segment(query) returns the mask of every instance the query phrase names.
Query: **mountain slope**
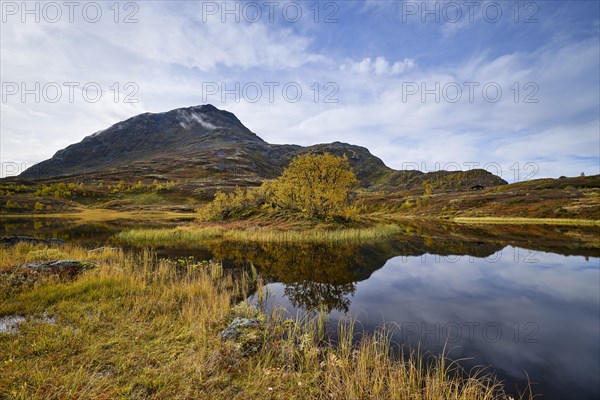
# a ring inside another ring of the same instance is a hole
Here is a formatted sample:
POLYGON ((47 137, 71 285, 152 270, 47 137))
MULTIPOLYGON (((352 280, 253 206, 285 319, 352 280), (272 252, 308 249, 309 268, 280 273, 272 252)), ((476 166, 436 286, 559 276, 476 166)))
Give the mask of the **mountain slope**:
POLYGON ((167 155, 182 154, 198 151, 215 143, 235 143, 242 144, 246 142, 266 143, 248 129, 232 114, 209 105, 174 110, 158 114, 145 113, 118 123, 103 131, 97 132, 85 138, 80 142, 57 152, 51 159, 42 162, 25 171, 21 176, 32 178, 40 178, 89 172, 109 167, 163 157, 167 155))
POLYGON ((228 186, 245 186, 258 185, 262 180, 277 177, 294 156, 306 152, 329 153, 347 156, 364 188, 385 189, 411 188, 422 185, 424 180, 433 180, 446 189, 466 189, 475 184, 490 186, 505 184, 503 180, 483 170, 476 170, 465 172, 438 172, 425 174, 419 171, 396 171, 386 166, 381 159, 374 156, 366 148, 339 142, 304 147, 296 145, 275 145, 267 143, 242 124, 234 114, 218 109, 210 104, 172 110, 164 113, 146 113, 128 119, 87 137, 80 142, 59 151, 52 157, 24 171, 19 177, 29 179, 62 179, 75 176, 83 180, 121 179, 133 182, 145 179, 168 179, 183 182, 192 190, 228 186))

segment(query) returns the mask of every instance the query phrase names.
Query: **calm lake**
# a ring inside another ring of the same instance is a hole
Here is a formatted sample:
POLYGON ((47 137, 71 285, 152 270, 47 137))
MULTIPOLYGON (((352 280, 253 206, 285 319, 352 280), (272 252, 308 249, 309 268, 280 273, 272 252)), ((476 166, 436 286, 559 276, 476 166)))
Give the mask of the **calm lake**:
MULTIPOLYGON (((599 228, 494 226, 482 227, 447 226, 425 227, 412 224, 399 236, 373 244, 331 245, 313 244, 289 245, 214 241, 195 249, 157 249, 158 256, 173 257, 215 258, 223 261, 224 267, 256 267, 267 281, 262 301, 255 292, 249 300, 265 308, 283 307, 292 315, 309 313, 320 307, 328 311, 332 331, 341 318, 358 320, 357 330, 372 331, 383 324, 392 332, 394 341, 406 350, 413 349, 438 354, 445 349, 451 359, 462 359, 461 364, 467 371, 474 367, 484 367, 505 382, 509 392, 516 394, 527 386, 527 375, 533 384, 534 393, 543 395, 542 399, 600 399, 600 251, 597 240, 592 247, 589 240, 598 237, 599 228)), ((28 235, 40 237, 59 237, 91 247, 108 244, 112 235, 129 226, 125 223, 76 225, 68 220, 0 220, 0 235, 28 235)))

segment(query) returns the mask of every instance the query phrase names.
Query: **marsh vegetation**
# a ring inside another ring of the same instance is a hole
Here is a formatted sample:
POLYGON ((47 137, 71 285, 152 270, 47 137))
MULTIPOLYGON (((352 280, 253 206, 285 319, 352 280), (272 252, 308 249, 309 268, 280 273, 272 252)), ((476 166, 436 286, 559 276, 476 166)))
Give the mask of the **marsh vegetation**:
POLYGON ((243 301, 252 286, 260 288, 262 278, 243 272, 234 277, 217 263, 159 260, 151 252, 131 253, 109 249, 93 252, 73 245, 58 249, 39 245, 20 244, 3 250, 0 261, 1 295, 0 315, 20 315, 26 319, 18 325, 18 334, 0 333, 0 392, 12 398, 112 398, 117 397, 242 399, 247 398, 326 398, 337 399, 390 398, 505 399, 502 385, 491 376, 475 372, 467 373, 442 355, 435 357, 417 353, 399 354, 392 351, 389 333, 382 329, 356 340, 352 321, 339 323, 337 342, 328 341, 324 328, 324 316, 290 319, 276 309, 268 316, 243 301), (73 278, 56 275, 27 276, 30 272, 12 267, 31 259, 58 257, 62 256, 96 263, 97 267, 73 278), (246 332, 237 340, 222 340, 218 334, 235 317, 256 318, 260 326, 246 332), (53 324, 37 317, 42 315, 52 317, 53 324))

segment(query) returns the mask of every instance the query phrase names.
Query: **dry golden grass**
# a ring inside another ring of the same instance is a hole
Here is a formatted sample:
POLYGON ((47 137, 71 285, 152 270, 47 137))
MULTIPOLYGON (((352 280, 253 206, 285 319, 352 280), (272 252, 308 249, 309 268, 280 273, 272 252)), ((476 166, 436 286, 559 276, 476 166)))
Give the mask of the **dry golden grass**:
POLYGON ((358 228, 326 229, 310 228, 302 230, 275 229, 271 228, 226 228, 218 226, 199 227, 195 226, 185 226, 173 228, 147 229, 135 229, 118 233, 115 237, 117 241, 131 245, 152 247, 156 246, 193 247, 198 245, 205 241, 213 239, 221 239, 235 241, 266 242, 273 243, 302 243, 306 242, 319 243, 366 242, 388 237, 401 232, 401 228, 394 225, 380 225, 370 228, 358 228))
POLYGON ((245 273, 235 278, 223 272, 221 265, 213 263, 172 262, 158 259, 150 252, 131 254, 109 249, 93 253, 74 246, 57 249, 28 244, 2 249, 2 276, 19 273, 13 266, 33 258, 45 259, 56 255, 55 249, 68 258, 96 262, 98 267, 73 278, 37 275, 34 284, 20 286, 9 292, 3 289, 13 281, 1 280, 0 316, 13 315, 28 316, 17 334, 0 334, 0 398, 21 399, 102 399, 123 398, 174 399, 463 399, 507 399, 500 384, 487 376, 464 376, 457 365, 440 356, 432 363, 426 363, 417 353, 400 359, 392 355, 389 336, 385 331, 362 337, 357 345, 352 323, 339 325, 340 341, 334 345, 323 337, 325 318, 285 320, 281 311, 275 311, 269 318, 244 302, 236 305, 253 284, 261 288, 261 279, 251 280, 245 273), (262 327, 247 332, 237 341, 222 341, 218 334, 234 316, 256 317, 262 327), (42 322, 41 316, 56 317, 56 323, 42 322))

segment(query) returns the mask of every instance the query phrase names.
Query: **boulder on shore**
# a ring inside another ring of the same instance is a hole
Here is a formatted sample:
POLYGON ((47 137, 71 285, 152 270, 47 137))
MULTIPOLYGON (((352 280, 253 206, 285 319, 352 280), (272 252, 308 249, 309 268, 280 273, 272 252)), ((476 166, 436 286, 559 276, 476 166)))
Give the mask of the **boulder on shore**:
POLYGON ((95 264, 87 262, 82 262, 71 260, 54 260, 50 261, 29 263, 18 266, 22 268, 27 268, 39 272, 56 272, 77 273, 82 271, 88 269, 95 267, 95 264))
POLYGON ((250 318, 236 317, 232 321, 227 328, 220 332, 221 339, 226 339, 235 340, 246 331, 250 329, 256 329, 260 327, 260 324, 258 320, 253 318, 251 320, 250 318))

